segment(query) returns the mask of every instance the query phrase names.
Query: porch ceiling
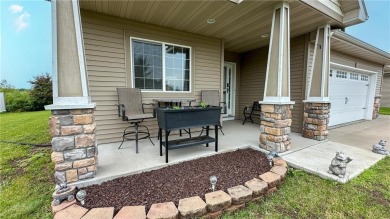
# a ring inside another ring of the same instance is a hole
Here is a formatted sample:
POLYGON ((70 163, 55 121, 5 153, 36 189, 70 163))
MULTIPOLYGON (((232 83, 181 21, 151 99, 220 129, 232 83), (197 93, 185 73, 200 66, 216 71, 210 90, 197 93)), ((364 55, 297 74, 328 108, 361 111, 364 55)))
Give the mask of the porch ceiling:
MULTIPOLYGON (((114 1, 80 0, 80 5, 81 9, 104 14, 175 29, 211 37, 224 39, 226 51, 236 52, 240 53, 268 45, 270 38, 261 38, 261 34, 270 34, 273 8, 277 1, 244 1, 239 4, 235 4, 227 0, 223 1, 129 1, 131 0, 114 1), (210 18, 217 20, 214 24, 208 24, 206 20, 210 18)), ((291 37, 298 36, 316 29, 317 26, 328 23, 334 26, 341 25, 335 21, 300 2, 296 1, 290 1, 291 37)))

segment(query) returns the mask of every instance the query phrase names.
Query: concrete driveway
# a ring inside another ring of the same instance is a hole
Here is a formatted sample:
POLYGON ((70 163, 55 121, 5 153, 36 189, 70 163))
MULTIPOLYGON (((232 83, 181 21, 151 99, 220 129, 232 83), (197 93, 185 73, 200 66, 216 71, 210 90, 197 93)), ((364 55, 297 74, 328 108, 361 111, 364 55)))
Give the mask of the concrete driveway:
POLYGON ((349 145, 363 149, 371 151, 372 145, 379 142, 379 140, 387 140, 387 148, 389 148, 390 142, 390 116, 380 115, 377 119, 368 121, 361 122, 336 128, 329 130, 329 134, 328 139, 331 141, 349 145))

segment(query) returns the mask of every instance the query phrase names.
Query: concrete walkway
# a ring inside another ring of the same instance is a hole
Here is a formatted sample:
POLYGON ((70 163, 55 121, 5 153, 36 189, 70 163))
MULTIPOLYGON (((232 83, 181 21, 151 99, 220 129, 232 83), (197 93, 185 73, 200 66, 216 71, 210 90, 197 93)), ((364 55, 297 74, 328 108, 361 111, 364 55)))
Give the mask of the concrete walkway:
POLYGON ((337 128, 331 129, 329 133, 329 140, 305 148, 291 153, 280 154, 288 163, 291 166, 295 168, 304 170, 308 172, 319 176, 322 178, 335 180, 344 183, 357 176, 365 170, 385 157, 385 156, 371 152, 372 145, 379 142, 379 140, 385 140, 390 143, 390 116, 380 116, 377 120, 366 121, 337 128), (340 178, 331 174, 327 173, 330 164, 337 151, 342 151, 349 157, 353 159, 347 166, 347 172, 345 178, 340 178))

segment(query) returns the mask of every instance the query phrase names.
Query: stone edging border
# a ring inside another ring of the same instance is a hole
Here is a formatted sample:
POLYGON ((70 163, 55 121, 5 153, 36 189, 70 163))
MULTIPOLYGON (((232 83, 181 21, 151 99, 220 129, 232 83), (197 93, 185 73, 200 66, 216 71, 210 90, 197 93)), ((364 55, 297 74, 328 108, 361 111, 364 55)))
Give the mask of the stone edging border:
POLYGON ((52 210, 55 219, 67 219, 71 218, 78 219, 125 219, 129 218, 134 219, 174 219, 203 218, 212 219, 217 218, 226 213, 234 212, 245 207, 246 204, 251 201, 259 201, 261 197, 274 193, 284 180, 287 174, 287 165, 286 161, 279 157, 273 159, 274 165, 269 172, 264 173, 257 178, 247 181, 245 185, 240 185, 227 189, 228 194, 221 190, 216 191, 205 194, 205 202, 198 196, 181 199, 177 208, 173 202, 159 203, 153 204, 146 215, 145 206, 125 206, 113 217, 114 211, 114 207, 96 208, 89 210, 78 205, 75 200, 71 202, 66 201, 57 206, 52 206, 52 210))

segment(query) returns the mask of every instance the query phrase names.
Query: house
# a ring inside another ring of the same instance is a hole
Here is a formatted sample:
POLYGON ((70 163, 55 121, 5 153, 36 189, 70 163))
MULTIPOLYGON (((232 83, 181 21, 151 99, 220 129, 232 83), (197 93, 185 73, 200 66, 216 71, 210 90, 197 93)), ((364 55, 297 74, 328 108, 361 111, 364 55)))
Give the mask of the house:
POLYGON ((381 100, 380 105, 384 107, 390 107, 390 66, 386 66, 384 69, 383 82, 382 81, 381 100))
MULTIPOLYGON (((390 64, 390 55, 343 32, 346 27, 364 22, 368 16, 363 0, 345 0, 249 1, 245 0, 199 1, 92 1, 83 0, 60 1, 52 0, 53 50, 53 105, 46 106, 46 110, 51 110, 50 127, 53 148, 52 159, 55 163, 55 176, 58 181, 74 182, 95 176, 97 163, 97 144, 121 141, 123 131, 126 126, 117 116, 117 87, 141 87, 144 101, 149 102, 156 98, 190 97, 200 101, 200 92, 204 89, 219 90, 224 100, 230 104, 225 116, 242 120, 241 109, 259 100, 263 111, 258 139, 261 148, 281 152, 289 150, 291 141, 290 132, 297 132, 308 138, 323 140, 327 138, 329 126, 351 122, 356 120, 376 118, 380 99, 379 97, 384 66, 390 64)), ((153 134, 157 132, 156 120, 145 122, 153 134)))

